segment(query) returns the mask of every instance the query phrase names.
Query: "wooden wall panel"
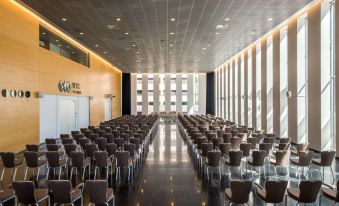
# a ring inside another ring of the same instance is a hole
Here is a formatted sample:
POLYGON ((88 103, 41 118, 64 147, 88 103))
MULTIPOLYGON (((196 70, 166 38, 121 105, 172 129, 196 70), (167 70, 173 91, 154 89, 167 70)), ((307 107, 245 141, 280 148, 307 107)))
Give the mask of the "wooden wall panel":
MULTIPOLYGON (((97 125, 104 120, 104 100, 105 94, 112 94, 116 96, 113 100, 112 111, 113 116, 117 117, 121 115, 121 72, 113 69, 112 66, 102 61, 94 55, 90 55, 90 68, 84 66, 45 49, 39 47, 39 20, 28 14, 8 1, 0 1, 0 89, 28 90, 35 94, 39 92, 58 95, 67 95, 58 91, 57 85, 60 80, 64 80, 79 83, 81 88, 82 96, 91 96, 94 98, 90 102, 90 124, 97 125)), ((23 149, 27 143, 38 143, 39 139, 39 99, 34 95, 30 99, 8 98, 0 97, 0 151, 19 151, 23 149)))

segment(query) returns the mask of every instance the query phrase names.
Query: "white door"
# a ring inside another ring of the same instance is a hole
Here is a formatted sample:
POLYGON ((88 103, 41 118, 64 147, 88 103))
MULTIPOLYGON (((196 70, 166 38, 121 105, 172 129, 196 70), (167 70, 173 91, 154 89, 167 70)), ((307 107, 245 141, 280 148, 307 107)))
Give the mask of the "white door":
POLYGON ((105 121, 108 121, 112 119, 112 100, 109 98, 105 98, 104 102, 105 112, 105 121))
POLYGON ((59 134, 69 134, 72 130, 76 130, 77 126, 77 101, 76 99, 68 98, 61 98, 59 102, 59 128, 59 134))

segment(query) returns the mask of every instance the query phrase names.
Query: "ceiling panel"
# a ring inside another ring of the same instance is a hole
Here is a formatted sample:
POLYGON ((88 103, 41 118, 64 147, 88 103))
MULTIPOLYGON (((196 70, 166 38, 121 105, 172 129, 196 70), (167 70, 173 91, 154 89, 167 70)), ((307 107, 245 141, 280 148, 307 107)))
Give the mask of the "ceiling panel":
POLYGON ((211 71, 225 61, 302 8, 314 0, 22 0, 20 1, 33 9, 64 31, 117 66, 124 72, 181 72, 211 71), (61 21, 65 17, 68 21, 61 21), (116 21, 119 17, 122 21, 116 21), (273 18, 272 22, 267 20, 273 18), (176 19, 171 22, 171 18, 176 19), (80 35, 81 31, 85 35, 80 35))

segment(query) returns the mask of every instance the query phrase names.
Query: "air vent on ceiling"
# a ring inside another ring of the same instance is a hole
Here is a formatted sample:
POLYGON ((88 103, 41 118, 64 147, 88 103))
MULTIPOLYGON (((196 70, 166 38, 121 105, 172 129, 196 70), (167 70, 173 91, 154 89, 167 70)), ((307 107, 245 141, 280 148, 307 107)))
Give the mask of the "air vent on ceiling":
POLYGON ((113 30, 118 30, 119 28, 119 26, 117 25, 107 25, 108 29, 113 30))

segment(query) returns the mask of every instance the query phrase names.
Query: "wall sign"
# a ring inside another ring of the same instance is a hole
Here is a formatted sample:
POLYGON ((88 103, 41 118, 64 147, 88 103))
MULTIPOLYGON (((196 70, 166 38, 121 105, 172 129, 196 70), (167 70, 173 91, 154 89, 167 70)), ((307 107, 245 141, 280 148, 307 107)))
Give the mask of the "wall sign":
POLYGON ((14 89, 10 90, 6 89, 2 89, 1 93, 2 97, 10 97, 14 98, 18 96, 20 98, 25 98, 23 97, 30 98, 31 94, 30 91, 28 91, 18 90, 18 91, 14 89))
POLYGON ((81 94, 80 85, 79 83, 69 82, 68 81, 60 80, 58 84, 58 88, 60 92, 70 93, 77 94, 81 94))

